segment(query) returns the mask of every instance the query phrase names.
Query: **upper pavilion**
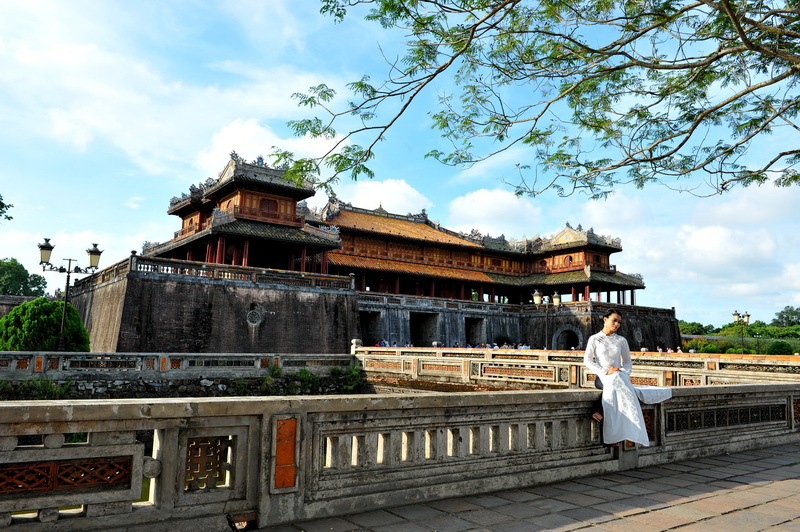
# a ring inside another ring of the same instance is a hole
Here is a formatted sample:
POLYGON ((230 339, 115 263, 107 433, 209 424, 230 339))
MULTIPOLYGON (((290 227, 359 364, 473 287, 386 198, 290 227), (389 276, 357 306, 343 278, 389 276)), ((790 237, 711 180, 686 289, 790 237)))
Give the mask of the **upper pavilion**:
POLYGON ((447 229, 429 219, 426 213, 401 215, 389 213, 382 208, 371 210, 354 207, 333 196, 318 214, 309 212, 303 201, 316 193, 310 184, 295 184, 284 179, 282 170, 268 167, 261 158, 249 163, 234 153, 216 180, 211 178, 171 201, 168 212, 181 218, 181 228, 170 241, 144 250, 146 255, 210 263, 346 275, 354 274, 357 291, 401 294, 506 303, 527 303, 535 292, 557 295, 565 302, 588 300, 635 304, 634 291, 645 288, 641 276, 621 273, 610 260, 611 254, 622 251, 621 239, 598 235, 591 229, 573 228, 569 223, 555 236, 514 241, 482 235, 477 231, 466 234, 447 229))

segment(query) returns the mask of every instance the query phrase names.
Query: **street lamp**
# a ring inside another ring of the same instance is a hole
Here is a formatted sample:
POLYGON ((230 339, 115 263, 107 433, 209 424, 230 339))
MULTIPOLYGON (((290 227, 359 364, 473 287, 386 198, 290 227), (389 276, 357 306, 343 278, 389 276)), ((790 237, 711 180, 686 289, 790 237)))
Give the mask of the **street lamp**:
MULTIPOLYGON (((556 311, 560 307, 561 301, 560 295, 556 291, 549 301, 544 302, 545 308, 545 344, 544 348, 545 350, 549 349, 549 309, 551 304, 556 311)), ((543 302, 543 297, 537 288, 532 294, 532 300, 537 309, 543 302)))
POLYGON ((744 354, 744 343, 743 339, 744 333, 744 329, 749 322, 750 316, 746 311, 744 314, 740 315, 736 309, 733 314, 733 318, 735 323, 739 323, 741 326, 741 338, 742 354, 744 354))
POLYGON ((102 251, 97 247, 97 243, 93 243, 91 248, 86 250, 89 258, 89 266, 81 269, 77 264, 73 267, 73 262, 77 263, 77 259, 61 259, 68 262, 66 268, 62 265, 57 267, 50 263, 52 252, 55 246, 51 244, 49 238, 44 238, 44 243, 38 245, 40 252, 40 265, 42 265, 43 271, 53 271, 67 274, 61 323, 59 332, 58 351, 65 351, 65 345, 64 334, 66 310, 69 299, 70 277, 71 273, 82 274, 92 274, 97 269, 102 251))
POLYGON ((761 335, 757 333, 754 333, 753 336, 756 340, 757 347, 756 350, 756 354, 760 354, 760 342, 759 342, 761 335))

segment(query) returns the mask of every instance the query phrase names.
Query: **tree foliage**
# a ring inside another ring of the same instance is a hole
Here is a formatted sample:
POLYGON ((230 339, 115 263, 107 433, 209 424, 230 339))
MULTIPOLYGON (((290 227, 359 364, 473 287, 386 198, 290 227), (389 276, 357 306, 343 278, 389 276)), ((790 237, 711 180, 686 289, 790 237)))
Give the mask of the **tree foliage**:
POLYGON ((46 285, 46 281, 43 276, 36 274, 29 274, 25 267, 14 258, 7 258, 0 260, 0 295, 42 296, 45 294, 46 285))
MULTIPOLYGON (((6 316, 0 318, 0 351, 54 351, 58 348, 59 335, 64 305, 63 301, 51 301, 45 298, 39 298, 14 307, 6 316)), ((65 319, 64 334, 65 350, 71 352, 89 352, 89 336, 76 309, 68 303, 65 319)))
POLYGON ((717 329, 712 325, 703 325, 698 322, 686 322, 682 320, 679 320, 679 330, 682 335, 708 335, 712 334, 717 329))
POLYGON ((320 112, 322 116, 289 123, 297 135, 334 139, 335 148, 319 158, 295 158, 293 153, 277 150, 273 154, 279 163, 289 163, 288 177, 326 184, 341 174, 372 176, 368 165, 378 142, 421 95, 440 90, 438 107, 431 111, 433 126, 452 144, 448 151, 432 150, 428 155, 450 165, 469 165, 514 147, 527 147, 519 162, 518 193, 537 194, 551 188, 564 195, 580 190, 601 198, 623 181, 642 186, 655 181, 700 195, 723 192, 734 185, 770 182, 784 186, 800 183, 795 167, 800 160, 797 142, 763 144, 765 135, 795 136, 800 102, 797 84, 800 67, 800 10, 795 3, 768 0, 645 0, 638 2, 610 0, 321 0, 322 12, 342 21, 350 9, 370 7, 364 18, 406 34, 405 56, 389 64, 386 79, 375 84, 366 76, 348 85, 353 99, 339 111, 333 103, 335 92, 323 83, 295 96, 301 105, 320 112), (397 103, 385 116, 380 111, 397 103), (345 133, 336 131, 344 120, 345 133), (358 120, 354 128, 345 120, 358 120))
POLYGON ((793 355, 793 350, 791 346, 788 342, 782 341, 777 341, 770 344, 766 351, 766 354, 773 355, 793 355))
POLYGON ((13 205, 5 203, 3 199, 2 195, 0 195, 0 219, 10 220, 13 218, 7 214, 8 210, 13 207, 13 205))
POLYGON ((785 306, 784 309, 776 313, 775 318, 771 321, 771 326, 782 327, 800 326, 800 307, 785 306))

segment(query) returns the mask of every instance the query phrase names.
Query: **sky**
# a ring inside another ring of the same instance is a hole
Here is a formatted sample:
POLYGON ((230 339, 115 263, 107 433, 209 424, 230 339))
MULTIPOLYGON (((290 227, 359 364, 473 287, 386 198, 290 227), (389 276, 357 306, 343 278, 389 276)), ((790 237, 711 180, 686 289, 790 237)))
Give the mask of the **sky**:
MULTIPOLYGON (((0 192, 14 220, 0 222, 0 258, 15 258, 31 272, 45 275, 50 293, 64 286, 64 274, 40 271, 38 244, 47 236, 55 246, 51 262, 58 266, 67 257, 87 265, 86 249, 96 242, 103 251, 100 267, 112 266, 148 242, 166 242, 180 226, 179 218, 166 214, 170 198, 188 192, 189 186, 218 175, 234 150, 248 161, 271 152, 273 145, 303 155, 319 154, 320 143, 293 137, 286 122, 309 116, 290 96, 324 82, 345 95, 344 85, 367 74, 381 80, 388 70, 384 59, 398 52, 403 37, 364 21, 355 13, 339 24, 319 14, 318 0, 139 0, 135 2, 107 0, 1 0, 0 9, 0 192)), ((382 208, 400 214, 425 212, 448 229, 517 239, 556 235, 568 223, 622 240, 623 251, 611 257, 620 272, 642 274, 647 288, 636 293, 637 305, 675 309, 678 319, 718 326, 731 322, 734 309, 768 323, 786 306, 800 307, 800 233, 797 229, 800 188, 738 187, 722 196, 701 198, 654 185, 641 190, 622 186, 607 200, 594 201, 578 194, 563 199, 552 192, 535 197, 516 197, 507 182, 513 181, 524 154, 514 151, 468 169, 454 169, 423 156, 444 143, 429 124, 436 91, 422 97, 388 134, 371 166, 376 177, 353 182, 345 179, 334 187, 339 198, 360 208, 382 208)), ((782 138, 769 138, 759 149, 779 148, 782 138)), ((328 196, 321 190, 308 204, 323 206, 328 196)))

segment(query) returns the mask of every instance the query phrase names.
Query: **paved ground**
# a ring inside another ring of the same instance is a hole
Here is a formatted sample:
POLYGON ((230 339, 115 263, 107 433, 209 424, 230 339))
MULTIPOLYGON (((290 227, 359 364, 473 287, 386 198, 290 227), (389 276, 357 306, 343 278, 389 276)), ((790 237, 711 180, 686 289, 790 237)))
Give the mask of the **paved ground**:
POLYGON ((324 519, 262 529, 262 532, 319 532, 372 531, 376 532, 471 531, 515 532, 545 530, 623 531, 644 532, 666 530, 695 531, 699 532, 800 531, 800 446, 783 446, 769 449, 695 460, 524 489, 506 491, 478 496, 456 498, 398 507, 335 518, 324 519))

